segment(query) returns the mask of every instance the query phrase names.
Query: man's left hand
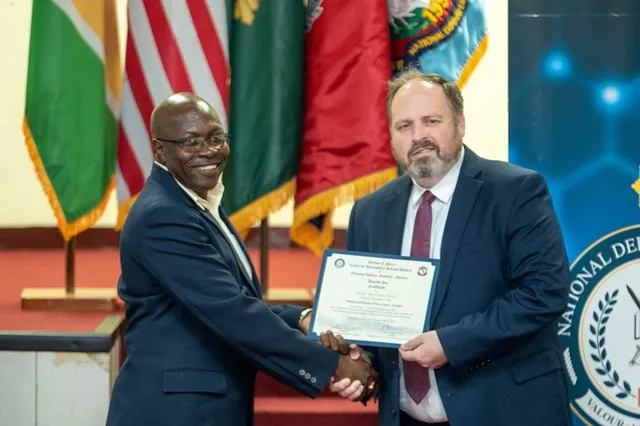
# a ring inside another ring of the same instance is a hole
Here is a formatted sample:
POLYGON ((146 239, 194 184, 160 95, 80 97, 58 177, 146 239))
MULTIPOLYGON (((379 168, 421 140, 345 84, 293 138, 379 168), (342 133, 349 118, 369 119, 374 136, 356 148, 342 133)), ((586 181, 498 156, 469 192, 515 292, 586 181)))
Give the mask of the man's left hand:
POLYGON ((436 331, 429 331, 414 338, 401 345, 400 352, 403 360, 416 362, 426 368, 440 368, 448 362, 447 356, 441 344, 436 331))

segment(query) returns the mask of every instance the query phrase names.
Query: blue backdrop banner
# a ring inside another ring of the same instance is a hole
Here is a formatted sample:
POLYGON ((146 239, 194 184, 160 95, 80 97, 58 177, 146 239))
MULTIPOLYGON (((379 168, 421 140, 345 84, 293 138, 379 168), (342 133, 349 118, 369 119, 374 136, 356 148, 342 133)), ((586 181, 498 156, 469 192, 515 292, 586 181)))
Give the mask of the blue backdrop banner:
POLYGON ((565 370, 575 425, 640 425, 640 24, 640 1, 548 0, 511 0, 509 6, 509 161, 539 171, 547 180, 561 224, 571 264, 571 283, 568 305, 557 325, 561 346, 560 359, 565 370))

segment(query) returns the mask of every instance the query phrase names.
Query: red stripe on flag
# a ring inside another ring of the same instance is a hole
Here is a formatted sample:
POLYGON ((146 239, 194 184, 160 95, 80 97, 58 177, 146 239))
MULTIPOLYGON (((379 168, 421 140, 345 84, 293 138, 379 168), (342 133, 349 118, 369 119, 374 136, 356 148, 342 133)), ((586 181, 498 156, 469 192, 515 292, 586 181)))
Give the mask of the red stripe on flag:
POLYGON ((163 7, 157 0, 144 0, 143 3, 146 11, 157 48, 168 78, 174 92, 194 92, 181 54, 170 24, 168 20, 163 7))
POLYGON ((227 85, 228 75, 228 65, 225 60, 224 51, 217 33, 213 19, 205 3, 205 0, 188 0, 187 2, 190 14, 199 39, 202 50, 207 60, 223 102, 226 111, 229 112, 228 105, 229 97, 227 85))
POLYGON ((151 97, 149 88, 146 81, 134 40, 133 32, 129 29, 127 44, 127 50, 125 66, 126 74, 135 101, 145 126, 144 126, 149 136, 149 140, 151 140, 149 125, 150 118, 154 107, 154 103, 151 97))
POLYGON ((121 125, 120 123, 118 135, 118 165, 122 174, 123 179, 128 187, 130 195, 133 196, 140 192, 145 182, 145 178, 136 157, 131 148, 131 146, 127 136, 123 129, 122 123, 121 125))

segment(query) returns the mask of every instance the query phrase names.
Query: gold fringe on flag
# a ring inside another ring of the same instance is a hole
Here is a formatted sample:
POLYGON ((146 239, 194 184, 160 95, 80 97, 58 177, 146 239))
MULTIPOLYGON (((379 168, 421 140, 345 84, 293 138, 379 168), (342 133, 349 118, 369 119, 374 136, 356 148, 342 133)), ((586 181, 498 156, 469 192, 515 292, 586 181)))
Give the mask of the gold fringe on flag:
POLYGON ((346 203, 355 201, 380 188, 398 176, 397 167, 393 167, 358 178, 352 181, 327 190, 310 198, 300 205, 295 207, 293 222, 290 231, 290 237, 293 242, 308 249, 317 256, 322 256, 324 250, 330 248, 333 243, 334 236, 332 222, 333 213, 336 208, 346 203), (325 215, 322 228, 319 230, 309 222, 320 215, 325 215))
MULTIPOLYGON (((283 185, 242 208, 230 216, 230 221, 244 240, 247 236, 250 229, 253 225, 267 217, 281 208, 288 202, 295 192, 295 179, 292 179, 283 185)), ((115 227, 116 231, 120 231, 123 227, 130 210, 137 198, 136 194, 126 201, 120 204, 117 222, 115 227)))
POLYGON ((59 229, 65 241, 69 241, 73 237, 88 229, 95 224, 103 214, 111 194, 115 186, 115 177, 111 178, 104 195, 99 204, 94 208, 79 218, 70 223, 67 220, 56 193, 46 171, 26 119, 24 117, 22 128, 29 155, 35 169, 38 178, 41 184, 56 218, 59 229))
POLYGON ((295 177, 281 186, 250 203, 231 215, 229 219, 243 239, 246 239, 250 229, 253 225, 269 216, 269 214, 275 212, 281 208, 288 202, 295 192, 296 186, 295 177))
POLYGON ((459 88, 464 87, 470 76, 475 69, 482 58, 486 52, 488 45, 488 35, 484 35, 474 52, 465 65, 458 80, 457 84, 459 88))

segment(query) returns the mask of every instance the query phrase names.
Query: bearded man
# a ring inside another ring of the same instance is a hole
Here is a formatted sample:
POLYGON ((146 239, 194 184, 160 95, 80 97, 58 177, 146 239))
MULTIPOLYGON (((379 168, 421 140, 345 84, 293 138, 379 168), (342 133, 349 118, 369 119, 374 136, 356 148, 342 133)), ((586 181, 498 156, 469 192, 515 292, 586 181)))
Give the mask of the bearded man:
MULTIPOLYGON (((462 94, 456 85, 439 76, 410 70, 390 82, 388 109, 392 148, 395 158, 407 172, 386 186, 356 202, 351 212, 347 243, 348 250, 439 259, 440 266, 428 330, 402 345, 401 349, 352 347, 352 357, 368 358, 379 373, 378 388, 380 424, 384 426, 432 425, 475 426, 566 426, 571 425, 569 403, 555 323, 566 306, 570 281, 567 257, 560 228, 545 181, 536 172, 503 162, 483 159, 464 145, 465 123, 462 94)), ((362 385, 344 378, 331 384, 330 389, 352 400, 361 400, 362 385)))

